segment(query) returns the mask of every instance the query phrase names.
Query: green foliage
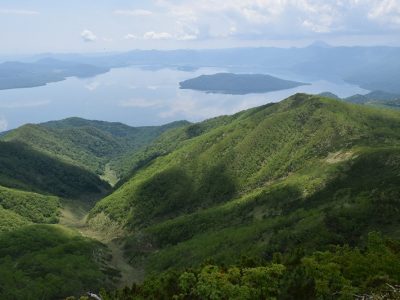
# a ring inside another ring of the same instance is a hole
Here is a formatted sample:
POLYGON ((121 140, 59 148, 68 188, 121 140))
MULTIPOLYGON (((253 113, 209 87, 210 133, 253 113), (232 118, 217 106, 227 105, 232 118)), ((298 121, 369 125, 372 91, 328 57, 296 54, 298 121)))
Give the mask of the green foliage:
POLYGON ((352 248, 348 246, 337 246, 323 252, 315 252, 309 255, 295 249, 287 254, 275 253, 272 262, 265 262, 244 257, 241 262, 229 267, 207 263, 197 268, 178 271, 172 270, 149 277, 142 284, 109 293, 101 292, 104 300, 159 299, 280 299, 284 300, 343 299, 354 299, 358 296, 363 295, 365 299, 398 299, 398 292, 395 288, 400 281, 400 242, 392 240, 385 239, 378 233, 370 232, 365 248, 352 248))
POLYGON ((280 291, 280 283, 286 268, 280 264, 271 264, 266 266, 250 267, 239 267, 235 266, 228 268, 208 264, 200 268, 188 270, 180 273, 172 271, 155 276, 148 279, 141 285, 135 285, 130 289, 126 288, 111 294, 103 293, 104 299, 216 299, 235 299, 239 300, 252 299, 276 299, 280 291))
POLYGON ((58 210, 60 205, 58 197, 46 196, 34 193, 20 191, 2 187, 0 185, 0 205, 4 208, 12 211, 18 214, 28 220, 35 223, 54 223, 58 222, 58 210))
POLYGON ((356 245, 362 243, 368 231, 379 229, 392 236, 399 237, 398 199, 399 191, 397 175, 400 169, 400 163, 393 164, 400 155, 400 151, 388 151, 358 157, 355 161, 350 162, 351 166, 337 178, 331 179, 329 184, 319 191, 305 197, 299 192, 307 178, 292 178, 292 187, 282 184, 278 184, 222 205, 203 210, 150 226, 129 238, 126 246, 127 254, 136 262, 145 256, 149 271, 166 269, 175 266, 182 267, 195 265, 210 257, 219 262, 232 263, 238 256, 249 254, 271 257, 274 252, 286 252, 299 246, 304 247, 308 252, 319 249, 326 249, 329 244, 347 244, 356 245), (390 161, 393 169, 387 167, 390 161), (371 177, 372 172, 377 175, 371 177), (150 243, 152 248, 146 247, 150 243))
MULTIPOLYGON (((340 102, 321 97, 298 94, 278 104, 272 104, 178 128, 163 133, 159 132, 141 144, 141 151, 128 141, 114 152, 118 140, 130 139, 129 128, 95 121, 92 127, 85 127, 88 121, 73 119, 38 126, 40 130, 56 132, 63 136, 61 143, 82 145, 83 152, 57 152, 51 143, 37 152, 26 146, 12 142, 1 142, 0 148, 1 185, 65 196, 73 196, 104 186, 93 173, 59 162, 59 157, 79 165, 78 155, 88 158, 91 172, 106 163, 110 172, 117 169, 124 173, 131 167, 131 177, 125 181, 111 194, 96 204, 89 217, 89 224, 104 228, 104 232, 125 229, 125 255, 133 265, 143 266, 150 276, 141 284, 110 294, 102 292, 104 299, 283 299, 350 299, 359 293, 382 294, 386 284, 399 284, 399 243, 368 232, 379 231, 392 238, 399 238, 400 115, 397 111, 382 110, 340 102), (93 138, 99 143, 97 148, 86 142, 93 138), (237 261, 244 255, 259 259, 237 261), (45 148, 52 152, 44 155, 45 148), (115 167, 126 162, 123 168, 115 167), (136 152, 130 153, 125 146, 136 152), (145 147, 152 139, 154 143, 145 147)), ((55 287, 72 274, 67 262, 71 259, 80 280, 71 280, 71 289, 59 289, 66 296, 92 288, 106 287, 105 274, 98 268, 103 260, 92 259, 100 245, 54 227, 21 226, 30 222, 52 222, 58 204, 55 198, 0 188, 0 213, 7 218, 0 226, 5 231, 14 230, 0 235, 0 269, 11 289, 0 289, 5 298, 22 298, 25 294, 11 294, 18 290, 17 282, 21 282, 34 291, 36 287, 54 297, 55 287), (66 271, 58 277, 57 265, 62 265, 66 271), (19 276, 16 282, 11 276, 19 276)), ((38 292, 36 298, 44 296, 38 292)))
POLYGON ((321 252, 316 252, 309 256, 302 258, 298 264, 292 265, 290 271, 286 276, 283 284, 286 290, 283 294, 283 299, 293 299, 296 294, 308 294, 309 299, 354 299, 356 294, 379 294, 388 289, 388 284, 395 285, 400 281, 400 270, 398 266, 400 262, 400 245, 398 241, 389 240, 382 238, 380 234, 371 232, 368 237, 368 241, 365 249, 353 248, 347 246, 339 247, 335 247, 329 251, 321 252), (298 280, 302 280, 304 284, 299 284, 298 280), (302 274, 302 279, 295 275, 302 274), (304 291, 311 288, 313 291, 304 291))
POLYGON ((106 273, 101 268, 101 262, 106 256, 106 249, 99 243, 82 237, 76 233, 57 226, 35 225, 20 228, 13 231, 0 234, 0 299, 59 299, 72 295, 81 294, 89 290, 98 289, 103 286, 108 286, 106 273))
POLYGON ((321 97, 298 94, 278 104, 271 104, 181 128, 163 136, 158 142, 141 155, 148 160, 142 165, 138 164, 132 178, 119 187, 114 193, 100 201, 92 211, 90 217, 93 221, 104 213, 127 228, 131 233, 126 240, 126 253, 133 264, 144 262, 149 272, 157 272, 171 268, 196 266, 209 257, 219 262, 230 264, 243 254, 271 257, 274 252, 287 252, 299 246, 303 246, 307 253, 328 248, 330 244, 360 245, 370 230, 379 230, 393 237, 399 237, 398 201, 400 190, 398 179, 400 168, 400 113, 349 104, 321 97))
POLYGON ((120 162, 122 156, 130 156, 139 149, 149 144, 161 134, 167 130, 188 124, 185 122, 176 122, 162 126, 146 127, 139 127, 135 128, 119 123, 115 123, 99 121, 91 121, 78 118, 70 118, 59 121, 53 121, 37 125, 28 124, 12 131, 5 135, 2 139, 6 141, 17 141, 28 145, 38 151, 52 157, 95 173, 99 175, 103 174, 106 164, 111 162, 112 169, 117 172, 118 177, 123 176, 129 169, 120 162))
POLYGON ((14 142, 0 142, 0 185, 2 186, 46 194, 51 194, 64 197, 79 197, 87 195, 100 194, 110 188, 108 184, 102 181, 95 175, 83 169, 67 164, 38 152, 23 144, 14 142))
POLYGON ((29 221, 18 214, 12 211, 5 209, 0 205, 0 233, 8 231, 12 231, 18 228, 28 224, 30 223, 29 221))

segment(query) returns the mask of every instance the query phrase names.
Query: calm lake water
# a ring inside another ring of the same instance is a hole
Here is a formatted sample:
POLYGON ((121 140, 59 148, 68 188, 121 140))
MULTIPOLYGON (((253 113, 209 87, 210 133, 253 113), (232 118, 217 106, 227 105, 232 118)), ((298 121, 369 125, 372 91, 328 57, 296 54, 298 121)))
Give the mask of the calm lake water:
MULTIPOLYGON (((112 70, 108 73, 87 79, 69 78, 63 82, 53 83, 40 87, 0 91, 0 131, 14 128, 26 123, 36 123, 76 116, 88 119, 122 122, 133 126, 158 125, 177 120, 199 121, 208 118, 224 114, 231 114, 241 110, 272 102, 276 102, 298 92, 315 93, 330 91, 342 97, 346 97, 357 93, 364 94, 368 92, 356 86, 338 82, 316 81, 309 85, 287 90, 262 94, 236 95, 210 94, 194 91, 179 89, 179 82, 191 78, 204 74, 212 74, 226 70, 211 68, 204 68, 191 72, 180 71, 171 69, 153 70, 146 70, 135 67, 112 70)), ((282 78, 310 82, 299 78, 282 78)))

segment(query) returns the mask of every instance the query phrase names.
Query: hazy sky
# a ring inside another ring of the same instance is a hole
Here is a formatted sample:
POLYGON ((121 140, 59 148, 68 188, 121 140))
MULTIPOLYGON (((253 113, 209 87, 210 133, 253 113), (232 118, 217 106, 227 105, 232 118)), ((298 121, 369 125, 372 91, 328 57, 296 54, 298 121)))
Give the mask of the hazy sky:
POLYGON ((139 48, 143 49, 154 48, 158 49, 179 48, 203 48, 270 45, 283 46, 303 45, 315 40, 322 40, 335 44, 350 44, 400 45, 400 0, 147 0, 71 0, 65 1, 43 0, 0 0, 0 25, 1 53, 8 54, 47 52, 70 52, 117 51, 139 48))

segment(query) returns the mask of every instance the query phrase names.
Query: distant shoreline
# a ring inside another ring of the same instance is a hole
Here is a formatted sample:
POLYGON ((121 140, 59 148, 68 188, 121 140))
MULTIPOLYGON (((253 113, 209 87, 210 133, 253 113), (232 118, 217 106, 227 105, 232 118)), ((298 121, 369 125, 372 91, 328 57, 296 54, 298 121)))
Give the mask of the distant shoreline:
POLYGON ((50 83, 61 82, 71 77, 84 78, 88 78, 109 72, 110 68, 71 62, 65 62, 52 59, 44 59, 33 63, 11 62, 7 62, 0 64, 0 90, 5 90, 40 87, 45 86, 50 83))

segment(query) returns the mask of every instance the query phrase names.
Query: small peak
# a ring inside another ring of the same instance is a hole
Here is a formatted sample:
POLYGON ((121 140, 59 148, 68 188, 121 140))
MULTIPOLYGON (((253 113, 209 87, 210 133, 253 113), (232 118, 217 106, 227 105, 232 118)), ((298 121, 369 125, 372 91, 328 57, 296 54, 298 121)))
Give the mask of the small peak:
POLYGON ((324 41, 320 40, 317 40, 315 41, 308 46, 308 47, 317 48, 332 48, 332 46, 324 41))
POLYGON ((326 91, 328 92, 323 92, 318 94, 318 96, 329 98, 338 100, 341 99, 340 97, 333 93, 326 91))

